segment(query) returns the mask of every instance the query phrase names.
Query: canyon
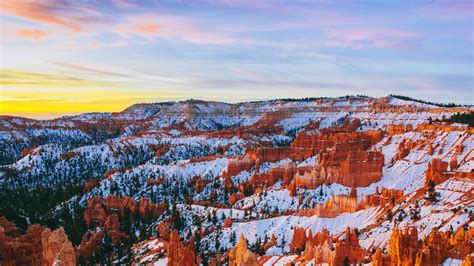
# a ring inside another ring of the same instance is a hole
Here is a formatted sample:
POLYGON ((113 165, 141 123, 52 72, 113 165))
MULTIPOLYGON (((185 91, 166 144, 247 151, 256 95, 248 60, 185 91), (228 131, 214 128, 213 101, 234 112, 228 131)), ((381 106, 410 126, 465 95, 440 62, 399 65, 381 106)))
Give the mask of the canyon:
POLYGON ((18 117, 0 116, 0 201, 0 265, 152 264, 159 265, 343 265, 356 264, 389 265, 472 265, 474 226, 474 125, 449 121, 450 116, 458 113, 473 114, 473 106, 444 106, 389 96, 378 98, 359 96, 346 96, 335 98, 291 99, 231 104, 196 100, 177 102, 137 104, 117 113, 90 113, 47 120, 35 120, 18 117))

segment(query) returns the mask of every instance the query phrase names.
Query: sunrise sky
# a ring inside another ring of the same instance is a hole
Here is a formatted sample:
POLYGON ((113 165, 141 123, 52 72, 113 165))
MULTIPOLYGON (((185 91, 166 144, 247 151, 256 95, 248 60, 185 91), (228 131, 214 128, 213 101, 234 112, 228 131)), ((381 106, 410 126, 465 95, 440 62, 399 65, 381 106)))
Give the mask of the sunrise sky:
POLYGON ((93 111, 119 111, 134 103, 189 99, 190 98, 231 102, 288 97, 337 96, 349 94, 364 94, 372 96, 400 94, 432 101, 473 104, 474 12, 473 1, 256 1, 249 0, 149 1, 114 0, 110 1, 66 1, 40 0, 36 1, 2 0, 0 6, 1 43, 0 58, 0 114, 42 118, 93 111))

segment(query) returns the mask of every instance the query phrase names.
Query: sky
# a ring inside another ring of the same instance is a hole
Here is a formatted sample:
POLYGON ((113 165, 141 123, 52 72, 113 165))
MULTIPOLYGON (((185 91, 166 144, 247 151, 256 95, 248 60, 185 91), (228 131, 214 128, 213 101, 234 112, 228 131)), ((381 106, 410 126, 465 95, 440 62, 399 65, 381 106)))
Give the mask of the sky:
POLYGON ((1 0, 0 5, 0 114, 38 118, 49 118, 86 112, 118 112, 135 103, 195 99, 235 102, 267 99, 354 95, 361 94, 376 97, 397 94, 437 102, 453 102, 461 104, 474 104, 474 1, 308 1, 202 0, 163 1, 99 0, 80 1, 50 0, 25 1, 21 0, 1 0))

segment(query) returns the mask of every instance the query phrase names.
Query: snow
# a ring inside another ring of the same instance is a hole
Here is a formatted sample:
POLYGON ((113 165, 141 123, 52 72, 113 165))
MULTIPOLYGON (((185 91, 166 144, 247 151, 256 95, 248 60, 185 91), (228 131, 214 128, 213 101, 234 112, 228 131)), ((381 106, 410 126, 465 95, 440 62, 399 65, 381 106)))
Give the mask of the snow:
POLYGON ((458 259, 451 258, 447 258, 442 264, 442 266, 459 266, 461 265, 463 261, 458 259))
MULTIPOLYGON (((233 230, 237 236, 243 234, 250 244, 256 241, 257 238, 264 239, 266 234, 268 238, 274 233, 277 240, 278 245, 282 245, 283 238, 285 242, 284 247, 287 248, 293 236, 293 230, 290 229, 298 226, 314 232, 318 232, 325 228, 329 230, 331 234, 338 234, 344 232, 346 227, 357 228, 363 228, 373 223, 381 208, 372 208, 352 213, 345 213, 333 218, 322 218, 315 215, 311 217, 299 216, 283 216, 259 220, 255 220, 246 222, 234 222, 231 228, 224 229, 220 240, 221 246, 230 247, 230 235, 233 230)), ((204 241, 213 237, 213 233, 205 238, 204 241)))

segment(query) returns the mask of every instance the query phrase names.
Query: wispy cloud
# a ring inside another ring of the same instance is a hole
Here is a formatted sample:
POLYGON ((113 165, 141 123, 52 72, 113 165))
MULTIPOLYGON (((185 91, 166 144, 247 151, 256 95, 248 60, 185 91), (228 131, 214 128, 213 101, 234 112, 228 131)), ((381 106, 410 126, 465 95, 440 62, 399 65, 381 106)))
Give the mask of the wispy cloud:
POLYGON ((379 48, 394 47, 402 47, 409 39, 417 36, 416 32, 395 29, 383 28, 338 28, 336 29, 331 29, 326 31, 323 43, 328 46, 360 48, 369 47, 379 48))
POLYGON ((55 61, 50 61, 50 63, 59 66, 71 69, 83 71, 90 73, 102 75, 119 76, 127 76, 126 74, 122 73, 103 70, 91 67, 79 64, 55 61))
POLYGON ((57 74, 30 72, 18 70, 0 69, 0 85, 9 86, 54 86, 67 87, 71 87, 100 86, 109 86, 114 85, 111 83, 101 82, 57 74))
POLYGON ((137 7, 138 5, 139 4, 132 2, 134 1, 120 0, 111 0, 117 7, 125 9, 137 7))
POLYGON ((82 32, 84 29, 82 24, 92 19, 86 16, 91 13, 91 9, 86 8, 80 5, 73 5, 63 1, 49 0, 36 1, 16 0, 4 0, 0 2, 0 12, 12 16, 28 20, 42 24, 54 25, 66 28, 75 32, 82 32))
POLYGON ((20 37, 29 39, 36 40, 36 41, 41 40, 48 35, 48 33, 42 30, 34 29, 24 29, 20 30, 17 30, 16 33, 20 37))
POLYGON ((126 37, 133 36, 132 35, 150 38, 159 38, 180 39, 188 42, 200 44, 231 44, 234 40, 233 38, 219 34, 210 32, 197 28, 189 18, 179 16, 171 15, 145 14, 139 14, 141 15, 128 16, 125 23, 120 24, 116 26, 115 31, 119 34, 126 37))

